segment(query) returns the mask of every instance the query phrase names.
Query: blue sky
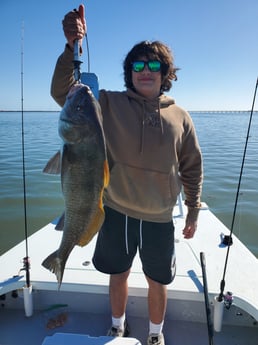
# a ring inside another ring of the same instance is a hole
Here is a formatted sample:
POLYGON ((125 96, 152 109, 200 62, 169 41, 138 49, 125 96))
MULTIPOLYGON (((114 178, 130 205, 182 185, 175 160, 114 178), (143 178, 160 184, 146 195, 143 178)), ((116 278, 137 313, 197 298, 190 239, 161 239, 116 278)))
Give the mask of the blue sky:
MULTIPOLYGON (((251 108, 255 84, 258 74, 258 0, 165 0, 161 1, 147 0, 138 1, 134 0, 123 1, 119 0, 88 0, 83 2, 85 6, 91 62, 91 72, 95 72, 99 78, 100 87, 112 90, 120 90, 124 88, 122 64, 124 58, 133 45, 142 40, 160 40, 169 45, 173 51, 176 65, 181 68, 178 74, 178 79, 169 93, 179 105, 188 110, 247 110, 251 108)), ((66 13, 79 5, 81 1, 67 0, 0 0, 1 57, 0 72, 1 81, 0 110, 20 110, 21 103, 21 27, 24 22, 24 110, 60 110, 49 94, 51 79, 56 60, 65 45, 61 22, 66 13)), ((87 61, 86 46, 84 42, 84 50, 82 71, 87 71, 87 61)))

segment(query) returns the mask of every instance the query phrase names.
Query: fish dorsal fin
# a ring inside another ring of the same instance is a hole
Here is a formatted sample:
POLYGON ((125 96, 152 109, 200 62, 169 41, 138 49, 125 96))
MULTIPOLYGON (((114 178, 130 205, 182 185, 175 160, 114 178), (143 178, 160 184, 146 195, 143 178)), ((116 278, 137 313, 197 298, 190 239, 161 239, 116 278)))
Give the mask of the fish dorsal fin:
POLYGON ((61 154, 59 150, 48 162, 43 170, 43 173, 52 174, 60 174, 61 172, 61 154))
POLYGON ((99 230, 104 222, 105 214, 102 204, 102 197, 101 199, 101 208, 99 204, 99 206, 92 220, 85 230, 80 239, 78 245, 83 246, 84 246, 89 243, 94 236, 99 230))

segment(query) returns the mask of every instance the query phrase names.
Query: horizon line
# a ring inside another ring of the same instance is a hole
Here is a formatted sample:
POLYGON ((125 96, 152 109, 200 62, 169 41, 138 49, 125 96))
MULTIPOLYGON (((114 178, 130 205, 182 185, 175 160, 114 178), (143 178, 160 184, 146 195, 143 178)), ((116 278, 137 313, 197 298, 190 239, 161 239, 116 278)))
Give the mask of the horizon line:
MULTIPOLYGON (((194 113, 205 113, 205 112, 209 113, 213 113, 224 112, 222 113, 229 112, 251 112, 251 108, 250 110, 244 110, 234 109, 236 110, 230 109, 232 110, 186 110, 189 112, 194 113)), ((62 110, 60 109, 58 110, 0 110, 0 112, 35 112, 59 112, 62 110)), ((253 112, 258 112, 258 110, 253 110, 253 112)))

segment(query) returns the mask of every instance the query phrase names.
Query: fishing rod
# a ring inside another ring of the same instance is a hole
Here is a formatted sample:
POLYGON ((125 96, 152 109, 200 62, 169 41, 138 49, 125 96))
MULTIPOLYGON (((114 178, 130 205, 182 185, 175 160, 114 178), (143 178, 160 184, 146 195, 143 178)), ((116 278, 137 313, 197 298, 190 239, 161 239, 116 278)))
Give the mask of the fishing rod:
POLYGON ((27 241, 28 236, 27 213, 27 209, 26 186, 26 178, 25 155, 25 151, 24 118, 24 23, 22 23, 21 44, 21 124, 22 130, 21 128, 22 140, 22 165, 23 187, 23 193, 24 215, 24 224, 25 238, 26 256, 24 259, 24 268, 23 268, 26 272, 26 286, 30 286, 29 260, 28 249, 28 239, 27 241))
POLYGON ((206 269, 206 264, 205 255, 202 251, 200 254, 200 259, 202 271, 203 281, 203 286, 205 301, 205 305, 207 324, 209 341, 209 345, 213 345, 214 344, 213 339, 213 326, 211 316, 211 311, 209 302, 208 291, 208 287, 206 269))
POLYGON ((23 268, 20 270, 24 270, 26 274, 26 285, 23 289, 24 295, 24 304, 26 316, 32 316, 32 298, 31 291, 32 293, 32 288, 30 280, 30 265, 28 245, 28 234, 27 211, 27 206, 26 183, 26 176, 25 153, 25 145, 24 122, 24 23, 22 23, 21 34, 21 125, 22 147, 22 159, 23 193, 24 215, 24 221, 25 243, 25 247, 26 255, 23 259, 23 268))
MULTIPOLYGON (((257 78, 253 99, 250 115, 248 127, 246 140, 244 150, 242 161, 239 178, 236 196, 235 201, 233 214, 229 238, 229 244, 232 243, 232 237, 237 207, 242 177, 245 160, 249 136, 251 125, 254 108, 255 103, 258 84, 258 76, 257 78)), ((223 275, 220 285, 220 293, 218 297, 218 302, 224 301, 223 300, 224 296, 225 280, 226 271, 227 267, 230 248, 230 245, 228 245, 225 262, 224 268, 223 275)))
MULTIPOLYGON (((233 243, 232 238, 238 200, 240 189, 245 159, 247 148, 249 136, 251 125, 255 102, 258 85, 258 79, 257 77, 253 100, 250 115, 247 133, 242 161, 239 178, 237 190, 234 207, 232 221, 230 231, 230 235, 228 236, 226 241, 222 242, 228 245, 227 249, 224 267, 222 279, 220 283, 220 292, 218 296, 215 296, 214 303, 214 313, 213 317, 214 321, 214 329, 217 333, 221 331, 224 307, 229 308, 231 304, 233 299, 232 297, 232 293, 228 292, 228 294, 224 295, 225 283, 225 279, 230 249, 231 244, 233 243)), ((226 235, 224 239, 226 239, 226 235)))
POLYGON ((220 292, 219 296, 216 297, 216 302, 214 310, 214 320, 217 316, 218 318, 218 329, 219 331, 221 327, 222 311, 223 313, 222 304, 224 297, 225 279, 228 262, 229 253, 230 249, 230 245, 232 242, 232 237, 235 219, 237 206, 241 183, 245 159, 247 148, 249 136, 251 125, 254 108, 256 97, 257 90, 258 86, 258 77, 257 79, 253 98, 248 127, 247 134, 241 166, 239 178, 237 190, 235 201, 233 214, 231 226, 230 230, 230 234, 228 237, 228 246, 225 261, 223 275, 220 285, 220 292))

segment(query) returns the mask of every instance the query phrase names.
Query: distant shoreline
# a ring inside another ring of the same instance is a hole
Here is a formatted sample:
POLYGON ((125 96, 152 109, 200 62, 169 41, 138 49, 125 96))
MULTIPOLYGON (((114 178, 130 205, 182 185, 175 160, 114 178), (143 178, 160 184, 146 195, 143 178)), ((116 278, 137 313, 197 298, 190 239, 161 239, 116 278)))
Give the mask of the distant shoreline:
MULTIPOLYGON (((47 113, 52 112, 60 112, 60 110, 22 110, 25 112, 49 112, 47 113)), ((0 110, 0 114, 2 112, 21 112, 21 110, 0 110)))
MULTIPOLYGON (((241 112, 249 113, 252 111, 250 110, 188 110, 188 112, 193 113, 243 113, 241 112)), ((49 112, 47 113, 51 112, 55 113, 56 112, 60 112, 60 110, 22 110, 25 112, 49 112)), ((0 110, 0 114, 2 112, 21 112, 21 110, 0 110)), ((258 113, 258 110, 255 110, 252 112, 257 113, 258 113)))

